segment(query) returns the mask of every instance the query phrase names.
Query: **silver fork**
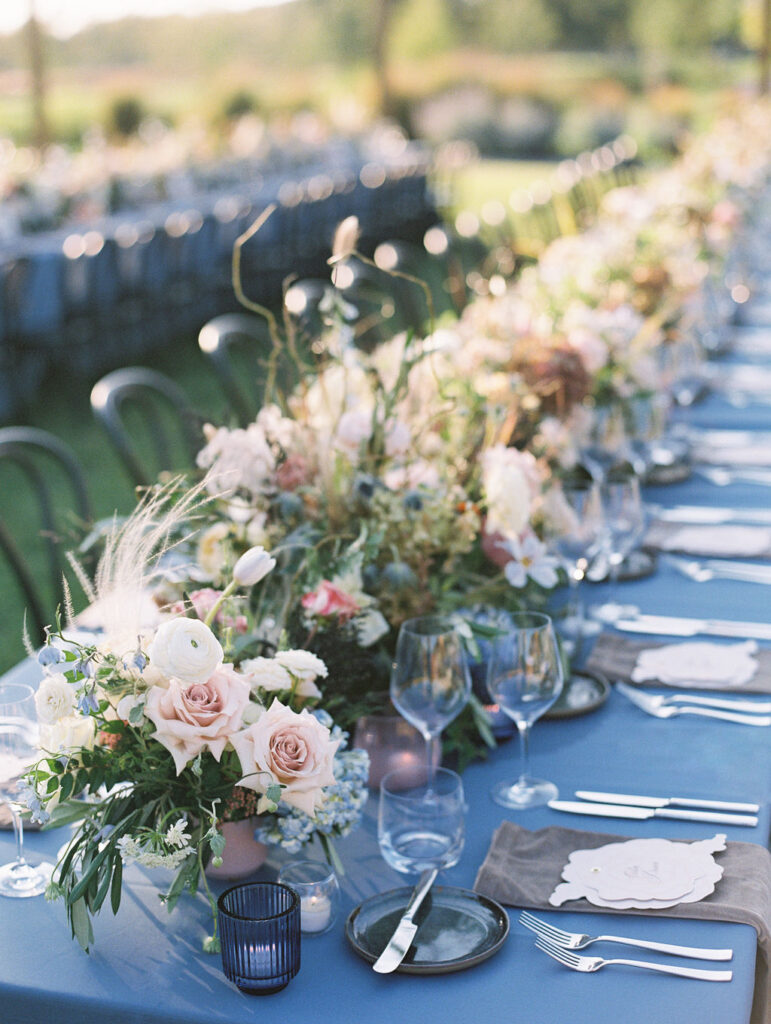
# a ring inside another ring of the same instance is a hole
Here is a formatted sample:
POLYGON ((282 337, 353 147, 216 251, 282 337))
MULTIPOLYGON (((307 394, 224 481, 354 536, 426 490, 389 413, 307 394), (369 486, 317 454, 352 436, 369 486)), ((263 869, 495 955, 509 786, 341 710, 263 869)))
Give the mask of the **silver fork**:
POLYGON ((731 960, 733 953, 733 949, 714 949, 691 947, 612 935, 591 936, 586 934, 568 932, 558 928, 526 911, 522 911, 519 919, 520 923, 554 945, 567 949, 578 950, 586 948, 589 944, 599 941, 608 941, 651 950, 698 959, 717 961, 731 960))
POLYGON ((726 710, 718 710, 700 704, 697 706, 681 704, 664 704, 665 698, 643 693, 621 682, 617 682, 615 688, 629 700, 647 713, 657 718, 666 719, 680 715, 687 714, 717 719, 741 724, 766 727, 771 725, 771 715, 753 714, 741 714, 726 710))
POLYGON ((562 947, 558 946, 539 936, 536 940, 536 947, 565 966, 573 970, 585 973, 592 973, 608 965, 626 965, 651 970, 657 972, 713 982, 726 982, 732 979, 732 970, 716 971, 676 966, 667 964, 618 958, 610 959, 579 955, 562 947))

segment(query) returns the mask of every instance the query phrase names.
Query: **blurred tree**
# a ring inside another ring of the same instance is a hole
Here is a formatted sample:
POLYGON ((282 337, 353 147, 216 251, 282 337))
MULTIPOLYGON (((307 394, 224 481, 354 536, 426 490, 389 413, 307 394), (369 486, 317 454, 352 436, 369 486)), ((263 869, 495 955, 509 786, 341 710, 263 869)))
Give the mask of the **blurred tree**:
POLYGON ((517 4, 476 2, 477 22, 475 26, 474 41, 493 50, 506 53, 536 51, 548 49, 559 40, 560 27, 558 18, 549 6, 549 0, 518 0, 517 4))
POLYGON ((30 13, 27 27, 32 93, 33 123, 33 138, 36 146, 43 149, 49 140, 49 135, 45 108, 46 104, 46 90, 43 45, 43 36, 39 22, 37 18, 34 0, 30 0, 30 13))
POLYGON ((112 103, 108 112, 108 130, 122 137, 127 138, 136 134, 146 114, 144 106, 137 97, 126 96, 116 98, 112 103))
MULTIPOLYGON (((628 41, 628 17, 631 0, 546 0, 547 9, 558 26, 560 45, 567 49, 587 49, 606 50, 613 47, 623 47, 628 41)), ((682 0, 664 0, 678 11, 682 0)))
POLYGON ((740 13, 738 0, 668 0, 630 0, 629 31, 632 42, 643 50, 670 53, 680 50, 687 51, 706 48, 717 42, 738 37, 740 13))
POLYGON ((391 30, 390 47, 393 54, 412 59, 420 59, 451 50, 461 42, 457 24, 447 0, 403 0, 394 15, 391 30))
POLYGON ((256 112, 259 108, 259 104, 254 94, 246 89, 238 89, 225 99, 223 107, 223 115, 226 120, 234 120, 247 114, 256 112))

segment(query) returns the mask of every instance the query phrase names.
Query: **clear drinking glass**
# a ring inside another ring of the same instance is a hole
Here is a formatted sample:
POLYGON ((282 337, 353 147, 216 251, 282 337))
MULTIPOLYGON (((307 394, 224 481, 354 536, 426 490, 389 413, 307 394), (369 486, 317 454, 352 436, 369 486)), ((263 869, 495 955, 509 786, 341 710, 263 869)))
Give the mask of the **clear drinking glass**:
POLYGON ((609 594, 605 603, 591 610, 592 615, 604 622, 612 623, 623 617, 636 614, 638 610, 635 606, 619 604, 615 597, 620 569, 625 559, 643 537, 646 523, 645 509, 641 496, 639 481, 636 476, 630 475, 622 478, 608 480, 601 485, 601 494, 605 526, 603 549, 608 562, 609 594))
POLYGON ((23 824, 21 818, 21 807, 17 800, 22 774, 38 757, 37 716, 33 689, 25 684, 3 683, 0 687, 0 800, 8 805, 12 818, 16 841, 16 860, 0 866, 0 895, 19 898, 37 896, 44 892, 50 879, 53 865, 46 863, 31 865, 25 860, 23 850, 23 824))
POLYGON ((442 616, 429 616, 406 620, 400 628, 397 641, 396 654, 391 673, 390 692, 392 702, 401 715, 419 730, 426 742, 426 761, 429 783, 433 773, 433 744, 443 730, 461 711, 468 701, 471 690, 471 681, 461 638, 450 619, 442 616))
POLYGON ((433 867, 442 869, 455 865, 459 860, 465 841, 465 802, 462 781, 454 771, 438 767, 429 778, 426 766, 395 770, 387 774, 381 782, 378 824, 378 839, 383 857, 390 866, 401 873, 417 873, 433 867))
POLYGON ((549 616, 534 612, 514 613, 512 631, 491 641, 491 651, 488 663, 488 689, 497 702, 516 724, 520 739, 521 770, 519 778, 514 782, 502 781, 494 786, 491 793, 496 802, 508 808, 523 809, 544 804, 558 795, 557 787, 551 782, 529 777, 529 737, 532 724, 555 703, 563 688, 563 667, 552 622, 549 616))
POLYGON ((326 933, 334 924, 339 914, 340 894, 339 885, 335 872, 325 861, 302 860, 289 863, 282 868, 278 876, 278 881, 295 891, 300 901, 300 912, 301 932, 305 935, 320 935, 326 933))

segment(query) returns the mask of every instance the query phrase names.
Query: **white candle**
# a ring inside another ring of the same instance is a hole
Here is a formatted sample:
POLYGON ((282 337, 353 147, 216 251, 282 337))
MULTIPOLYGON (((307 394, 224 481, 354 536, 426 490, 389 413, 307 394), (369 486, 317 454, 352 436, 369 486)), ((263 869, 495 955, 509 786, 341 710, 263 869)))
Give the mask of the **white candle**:
POLYGON ((330 898, 323 894, 302 897, 300 901, 301 923, 301 931, 308 933, 321 932, 329 926, 332 909, 330 898))

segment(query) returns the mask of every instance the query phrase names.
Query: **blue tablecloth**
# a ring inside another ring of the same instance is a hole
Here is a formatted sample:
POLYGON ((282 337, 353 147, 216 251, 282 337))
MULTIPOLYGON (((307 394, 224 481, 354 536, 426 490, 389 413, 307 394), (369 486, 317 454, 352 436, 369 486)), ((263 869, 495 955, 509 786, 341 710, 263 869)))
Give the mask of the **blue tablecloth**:
MULTIPOLYGON (((517 911, 511 911, 512 933, 498 955, 471 970, 443 976, 376 975, 346 944, 342 918, 328 935, 303 939, 301 972, 284 991, 265 1000, 243 995, 222 977, 219 959, 199 952, 210 918, 204 898, 184 898, 170 917, 157 897, 165 882, 131 867, 119 917, 105 911, 96 922, 96 948, 88 957, 71 941, 62 907, 42 900, 0 900, 0 1019, 6 1024, 132 1024, 302 1021, 311 1024, 418 1024, 439 1018, 446 1024, 498 1019, 548 1024, 653 1024, 747 1024, 751 1015, 756 944, 755 930, 746 925, 645 916, 555 913, 563 927, 584 931, 612 931, 693 945, 734 948, 732 983, 708 984, 616 967, 589 976, 568 971, 534 949, 532 935, 517 924, 517 911)), ((759 802, 762 808, 756 829, 660 820, 644 822, 568 817, 546 808, 517 813, 502 811, 488 796, 493 781, 516 774, 516 746, 511 742, 463 774, 469 803, 467 842, 460 864, 445 873, 443 882, 470 888, 498 823, 508 816, 529 829, 558 824, 642 837, 701 838, 725 831, 729 839, 768 845, 770 828, 771 750, 768 731, 692 717, 663 721, 648 717, 613 691, 601 710, 579 718, 538 722, 533 735, 533 771, 556 781, 564 798, 583 788, 759 802)), ((623 596, 647 611, 768 620, 768 592, 761 586, 731 582, 696 584, 662 565, 654 576, 622 585, 623 596)), ((371 798, 362 828, 337 846, 347 872, 342 881, 345 915, 367 896, 405 883, 381 859, 376 840, 375 801, 371 798)), ((681 485, 651 490, 648 497, 661 503, 764 504, 765 491, 749 486, 719 489, 695 477, 681 485)), ((735 409, 716 397, 689 411, 693 420, 714 425, 733 424, 735 409)), ((52 855, 64 839, 62 833, 28 834, 29 852, 52 855)), ((748 407, 740 423, 771 428, 771 406, 748 407)), ((15 677, 37 681, 37 667, 28 662, 13 671, 15 677)), ((274 853, 260 875, 272 878, 283 857, 274 853)), ((0 859, 12 857, 11 835, 0 837, 0 859)))

